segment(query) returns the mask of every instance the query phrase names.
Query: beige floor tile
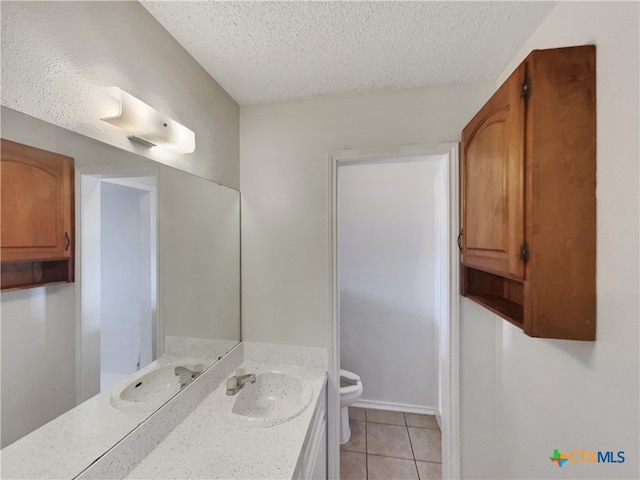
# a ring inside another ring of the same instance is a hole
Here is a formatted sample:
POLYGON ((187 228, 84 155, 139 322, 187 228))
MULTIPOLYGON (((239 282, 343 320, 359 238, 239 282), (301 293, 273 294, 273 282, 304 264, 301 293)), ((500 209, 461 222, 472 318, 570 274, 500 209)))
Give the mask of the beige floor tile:
POLYGON ((366 422, 360 421, 350 420, 351 437, 349 441, 345 444, 340 446, 341 450, 343 450, 355 452, 366 453, 366 422))
POLYGON ((441 436, 440 431, 432 429, 426 429, 410 427, 408 428, 414 455, 416 460, 423 461, 441 463, 441 459, 442 455, 441 450, 441 436))
POLYGON ((367 455, 368 480, 419 480, 416 465, 413 460, 408 460, 381 456, 367 455))
POLYGON ((442 480, 442 465, 439 463, 435 463, 416 461, 418 471, 420 480, 442 480))
POLYGON ((436 419, 434 415, 427 415, 406 413, 404 415, 407 426, 420 428, 439 429, 436 419))
POLYGON ((363 408, 355 407, 348 407, 349 414, 349 418, 352 420, 362 421, 366 421, 366 417, 365 412, 367 411, 363 408))
POLYGON ((367 480, 367 457, 365 454, 346 451, 340 451, 340 478, 346 480, 367 480))
POLYGON ((366 412, 367 422, 381 423, 386 424, 401 425, 405 426, 404 414, 401 412, 385 411, 381 410, 367 409, 366 412))
POLYGON ((367 453, 369 454, 408 459, 414 459, 409 438, 406 427, 401 426, 372 423, 367 423, 367 453))

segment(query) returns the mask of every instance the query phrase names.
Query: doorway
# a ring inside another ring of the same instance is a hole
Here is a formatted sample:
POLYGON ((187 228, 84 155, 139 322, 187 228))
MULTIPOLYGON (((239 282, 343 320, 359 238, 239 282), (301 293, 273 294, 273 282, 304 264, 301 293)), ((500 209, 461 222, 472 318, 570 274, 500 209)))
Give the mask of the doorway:
POLYGON ((340 368, 356 373, 362 380, 365 389, 355 407, 435 415, 438 403, 438 344, 439 322, 437 277, 441 223, 438 208, 442 193, 441 183, 444 155, 436 156, 394 157, 338 165, 338 266, 340 334, 340 368))
POLYGON ((107 175, 81 175, 81 305, 80 340, 78 400, 83 401, 98 393, 107 389, 151 362, 157 357, 157 235, 156 178, 155 174, 125 175, 111 174, 107 175))
POLYGON ((339 272, 340 259, 338 250, 340 238, 339 213, 341 169, 362 165, 390 162, 405 163, 429 157, 440 164, 439 180, 434 187, 440 189, 434 215, 439 226, 438 233, 434 239, 438 252, 435 259, 436 278, 433 294, 437 307, 435 313, 438 325, 436 353, 438 394, 433 408, 442 430, 442 473, 445 478, 459 476, 459 427, 457 375, 458 349, 457 337, 458 321, 457 292, 458 276, 458 259, 455 244, 458 227, 457 222, 457 182, 458 170, 457 144, 444 144, 340 151, 330 153, 331 183, 331 204, 330 217, 332 256, 331 260, 332 276, 331 292, 332 310, 330 364, 329 419, 328 435, 329 475, 333 478, 338 478, 340 465, 339 426, 339 377, 341 342, 341 276, 339 272))

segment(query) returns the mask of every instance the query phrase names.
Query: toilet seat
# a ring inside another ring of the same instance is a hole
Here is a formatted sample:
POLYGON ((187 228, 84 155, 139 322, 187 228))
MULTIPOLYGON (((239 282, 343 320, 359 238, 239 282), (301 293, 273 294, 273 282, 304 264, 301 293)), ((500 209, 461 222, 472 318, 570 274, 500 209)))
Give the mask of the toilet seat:
POLYGON ((340 395, 350 395, 355 393, 361 390, 362 386, 360 382, 360 377, 354 373, 340 369, 340 395))
POLYGON ((340 377, 349 380, 353 382, 357 382, 361 380, 359 376, 356 374, 352 372, 346 370, 340 369, 340 377))

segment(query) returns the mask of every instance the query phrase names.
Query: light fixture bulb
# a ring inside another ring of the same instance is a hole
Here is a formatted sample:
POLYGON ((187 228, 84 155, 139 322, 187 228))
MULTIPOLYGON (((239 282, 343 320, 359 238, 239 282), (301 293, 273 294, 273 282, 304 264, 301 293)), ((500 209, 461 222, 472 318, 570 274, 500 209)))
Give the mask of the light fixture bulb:
POLYGON ((162 115, 156 110, 147 104, 117 87, 108 87, 103 89, 109 98, 104 105, 104 114, 100 119, 126 131, 129 138, 149 146, 160 146, 182 154, 194 152, 195 148, 195 136, 194 132, 176 121, 162 115))

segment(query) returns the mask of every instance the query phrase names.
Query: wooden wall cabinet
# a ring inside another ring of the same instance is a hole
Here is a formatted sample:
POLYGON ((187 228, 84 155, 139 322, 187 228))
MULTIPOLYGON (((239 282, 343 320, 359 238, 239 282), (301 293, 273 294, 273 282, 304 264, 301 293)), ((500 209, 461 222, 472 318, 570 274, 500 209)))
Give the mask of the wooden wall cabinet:
POLYGON ((72 282, 74 273, 74 162, 72 158, 2 139, 1 150, 0 258, 1 268, 0 276, 1 288, 25 288, 55 282, 72 282))
POLYGON ((585 340, 595 340, 596 312, 595 260, 596 256, 596 119, 595 46, 582 46, 533 51, 496 92, 463 130, 461 152, 461 223, 460 242, 462 294, 496 313, 534 337, 585 340))

